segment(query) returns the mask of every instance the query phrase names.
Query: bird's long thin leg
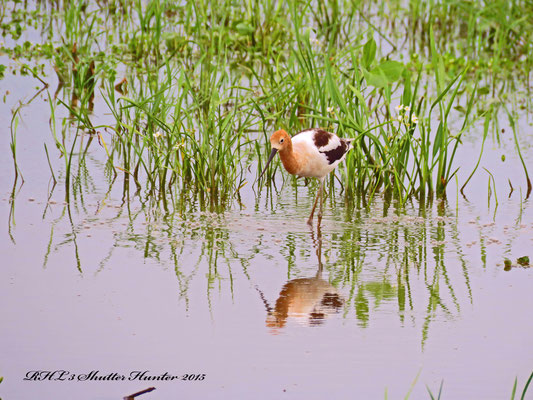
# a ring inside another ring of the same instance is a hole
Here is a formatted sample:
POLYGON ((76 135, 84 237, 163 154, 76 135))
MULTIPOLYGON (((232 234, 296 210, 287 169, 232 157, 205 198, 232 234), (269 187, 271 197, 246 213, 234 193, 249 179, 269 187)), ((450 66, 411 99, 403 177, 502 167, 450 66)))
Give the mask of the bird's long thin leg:
POLYGON ((319 196, 321 196, 322 186, 322 181, 319 188, 319 190, 315 199, 313 207, 311 213, 307 222, 310 225, 312 225, 312 221, 314 213, 315 210, 318 202, 319 196))
POLYGON ((324 178, 320 179, 320 208, 318 216, 318 224, 320 225, 323 213, 323 196, 324 188, 323 190, 324 182, 324 178))

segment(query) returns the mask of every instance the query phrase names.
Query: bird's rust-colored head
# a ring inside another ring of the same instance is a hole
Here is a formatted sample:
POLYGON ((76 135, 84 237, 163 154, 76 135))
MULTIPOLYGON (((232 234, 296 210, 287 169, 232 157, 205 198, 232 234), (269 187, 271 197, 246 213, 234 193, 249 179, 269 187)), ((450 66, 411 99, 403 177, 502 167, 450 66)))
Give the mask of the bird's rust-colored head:
POLYGON ((260 180, 264 174, 268 167, 268 166, 274 157, 277 151, 282 152, 292 147, 291 138, 285 130, 281 129, 272 134, 270 139, 272 150, 264 169, 258 179, 260 180))
POLYGON ((285 130, 281 129, 273 133, 270 139, 272 149, 275 149, 279 151, 282 151, 286 149, 290 146, 291 142, 290 136, 288 134, 285 130))

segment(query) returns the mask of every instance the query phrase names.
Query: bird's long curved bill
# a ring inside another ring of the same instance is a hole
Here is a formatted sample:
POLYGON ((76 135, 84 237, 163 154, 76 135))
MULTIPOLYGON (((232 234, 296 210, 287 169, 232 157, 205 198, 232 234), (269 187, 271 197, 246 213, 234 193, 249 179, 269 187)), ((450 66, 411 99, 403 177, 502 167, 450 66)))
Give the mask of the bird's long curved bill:
POLYGON ((259 180, 261 180, 262 177, 266 171, 270 163, 276 154, 278 150, 274 148, 273 148, 264 169, 258 179, 259 180))

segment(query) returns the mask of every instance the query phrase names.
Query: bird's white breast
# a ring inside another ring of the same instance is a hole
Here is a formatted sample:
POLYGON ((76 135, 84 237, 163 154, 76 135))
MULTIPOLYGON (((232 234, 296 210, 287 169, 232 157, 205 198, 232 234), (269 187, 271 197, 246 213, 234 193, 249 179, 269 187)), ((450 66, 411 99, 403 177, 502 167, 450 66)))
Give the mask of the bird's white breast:
POLYGON ((332 134, 327 141, 327 143, 317 146, 315 138, 317 132, 316 128, 311 130, 303 131, 299 133, 292 138, 293 150, 298 156, 300 167, 299 176, 306 177, 310 177, 323 178, 333 170, 340 162, 344 157, 330 164, 327 155, 324 153, 335 149, 341 145, 341 141, 336 135, 332 134))

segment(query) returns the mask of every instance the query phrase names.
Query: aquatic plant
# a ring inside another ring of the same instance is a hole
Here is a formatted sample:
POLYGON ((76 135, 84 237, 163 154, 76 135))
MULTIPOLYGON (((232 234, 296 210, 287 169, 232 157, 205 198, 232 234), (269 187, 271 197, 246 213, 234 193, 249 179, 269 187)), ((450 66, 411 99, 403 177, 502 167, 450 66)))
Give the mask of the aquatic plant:
MULTIPOLYGON (((156 197, 166 209, 172 192, 182 193, 182 200, 196 202, 203 208, 222 210, 238 198, 241 189, 251 178, 245 171, 253 165, 262 166, 270 132, 279 127, 293 133, 305 128, 322 126, 342 136, 356 138, 354 150, 348 157, 341 174, 347 200, 368 201, 379 191, 404 203, 409 198, 445 197, 448 184, 457 176, 456 155, 464 137, 477 125, 483 124, 482 149, 490 129, 498 127, 498 111, 505 110, 513 132, 515 147, 526 175, 526 198, 531 191, 531 183, 521 149, 515 109, 531 109, 530 95, 524 94, 524 103, 510 103, 505 97, 521 81, 527 91, 533 53, 531 36, 533 11, 525 0, 503 1, 475 6, 467 2, 413 2, 406 8, 399 0, 378 6, 364 0, 358 6, 335 0, 318 9, 309 1, 272 2, 263 0, 240 7, 230 1, 178 4, 164 0, 91 3, 80 0, 69 2, 42 2, 27 8, 17 2, 8 2, 0 17, 0 29, 7 41, 0 50, 15 60, 25 59, 2 72, 28 74, 48 85, 52 68, 59 83, 53 95, 49 93, 52 139, 64 160, 66 198, 70 198, 71 183, 88 153, 104 161, 112 186, 120 173, 128 199, 131 179, 136 189, 134 195, 156 197), (25 41, 25 30, 41 31, 41 42, 25 41), (94 112, 95 103, 106 106, 108 115, 94 112)), ((58 174, 53 162, 49 162, 54 180, 58 174)), ((16 174, 21 172, 13 149, 16 174)), ((43 146, 50 161, 50 146, 43 146)), ((460 183, 465 188, 471 177, 460 183)), ((329 184, 336 182, 332 174, 329 184)))

